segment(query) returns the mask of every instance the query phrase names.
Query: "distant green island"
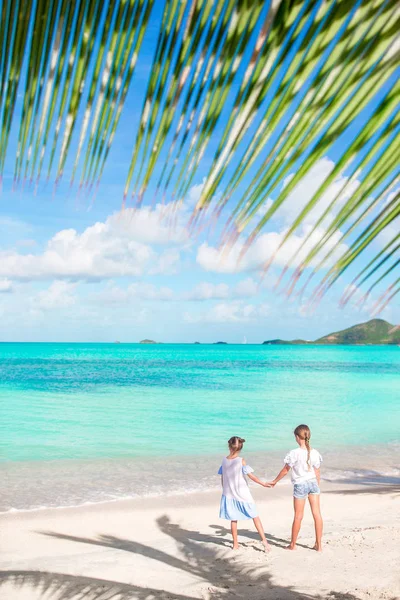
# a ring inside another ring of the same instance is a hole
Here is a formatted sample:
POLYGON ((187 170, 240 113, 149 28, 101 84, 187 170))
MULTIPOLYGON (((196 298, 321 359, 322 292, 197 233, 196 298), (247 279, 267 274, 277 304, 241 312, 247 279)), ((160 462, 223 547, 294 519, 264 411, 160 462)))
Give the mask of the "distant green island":
POLYGON ((153 340, 148 339, 144 339, 139 342, 141 344, 157 344, 157 342, 153 340))
POLYGON ((262 344, 271 345, 371 345, 400 345, 400 325, 395 326, 382 319, 373 319, 367 322, 362 323, 340 331, 331 333, 314 341, 308 341, 300 339, 291 340, 291 341, 279 339, 266 340, 262 344))

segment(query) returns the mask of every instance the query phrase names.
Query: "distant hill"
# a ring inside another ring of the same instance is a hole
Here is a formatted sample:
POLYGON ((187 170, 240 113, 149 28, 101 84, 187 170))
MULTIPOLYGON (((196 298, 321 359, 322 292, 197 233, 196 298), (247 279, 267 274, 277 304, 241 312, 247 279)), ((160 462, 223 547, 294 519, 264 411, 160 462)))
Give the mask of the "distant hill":
POLYGON ((372 344, 400 344, 400 326, 395 326, 382 319, 374 319, 365 323, 359 324, 339 332, 335 332, 316 340, 316 344, 372 344))
POLYGON ((149 339, 145 339, 138 342, 141 344, 157 344, 157 342, 149 339))
POLYGON ((297 340, 287 341, 279 339, 267 340, 263 344, 272 345, 306 345, 310 344, 329 345, 400 345, 400 325, 395 326, 382 319, 373 319, 368 322, 356 325, 341 331, 331 333, 312 342, 301 340, 297 340))
POLYGON ((280 339, 271 339, 273 340, 268 340, 263 342, 263 344, 270 345, 288 345, 286 344, 295 345, 302 345, 306 344, 311 343, 304 340, 300 339, 289 341, 284 340, 280 339))

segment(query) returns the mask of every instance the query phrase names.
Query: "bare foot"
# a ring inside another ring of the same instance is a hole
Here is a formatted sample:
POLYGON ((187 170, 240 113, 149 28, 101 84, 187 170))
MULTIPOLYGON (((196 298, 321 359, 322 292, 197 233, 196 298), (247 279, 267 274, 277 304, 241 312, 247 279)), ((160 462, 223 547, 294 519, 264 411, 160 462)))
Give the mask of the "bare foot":
POLYGON ((271 547, 267 541, 265 540, 263 540, 262 543, 264 547, 265 552, 267 553, 271 552, 271 547))
POLYGON ((313 547, 312 549, 318 552, 322 552, 322 546, 317 544, 317 542, 313 547))
POLYGON ((233 545, 232 550, 239 550, 239 545, 237 544, 238 545, 233 545))
POLYGON ((288 546, 284 548, 287 550, 292 550, 292 551, 296 550, 296 546, 295 544, 291 544, 288 546))

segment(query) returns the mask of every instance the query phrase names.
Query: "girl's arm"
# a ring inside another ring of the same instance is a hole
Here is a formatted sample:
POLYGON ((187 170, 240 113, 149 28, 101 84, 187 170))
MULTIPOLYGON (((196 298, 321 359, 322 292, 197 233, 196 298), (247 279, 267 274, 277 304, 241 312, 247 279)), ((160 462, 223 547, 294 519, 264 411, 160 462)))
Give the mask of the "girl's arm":
POLYGON ((320 472, 320 468, 315 468, 314 466, 314 469, 318 485, 320 485, 320 477, 321 473, 320 472))
POLYGON ((289 465, 285 464, 284 466, 277 476, 273 481, 268 483, 268 487, 274 487, 278 481, 279 481, 285 477, 290 470, 290 469, 289 465))
MULTIPOLYGON (((262 481, 252 473, 247 473, 247 475, 251 480, 260 485, 264 487, 270 487, 269 484, 266 483, 262 481)), ((245 466, 246 466, 246 462, 243 458, 242 460, 242 465, 245 466)))
POLYGON ((253 481, 263 486, 264 487, 271 487, 269 483, 261 481, 259 478, 254 475, 250 473, 246 475, 253 481))

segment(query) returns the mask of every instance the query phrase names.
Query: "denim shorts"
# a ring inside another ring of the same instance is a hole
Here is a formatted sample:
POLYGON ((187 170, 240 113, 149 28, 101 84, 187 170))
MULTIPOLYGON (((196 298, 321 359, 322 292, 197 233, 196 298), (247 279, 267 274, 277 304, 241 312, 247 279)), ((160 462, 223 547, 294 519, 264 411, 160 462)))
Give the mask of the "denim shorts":
POLYGON ((304 499, 310 494, 316 495, 320 494, 320 489, 316 479, 312 479, 302 483, 294 484, 293 497, 299 499, 304 499))

